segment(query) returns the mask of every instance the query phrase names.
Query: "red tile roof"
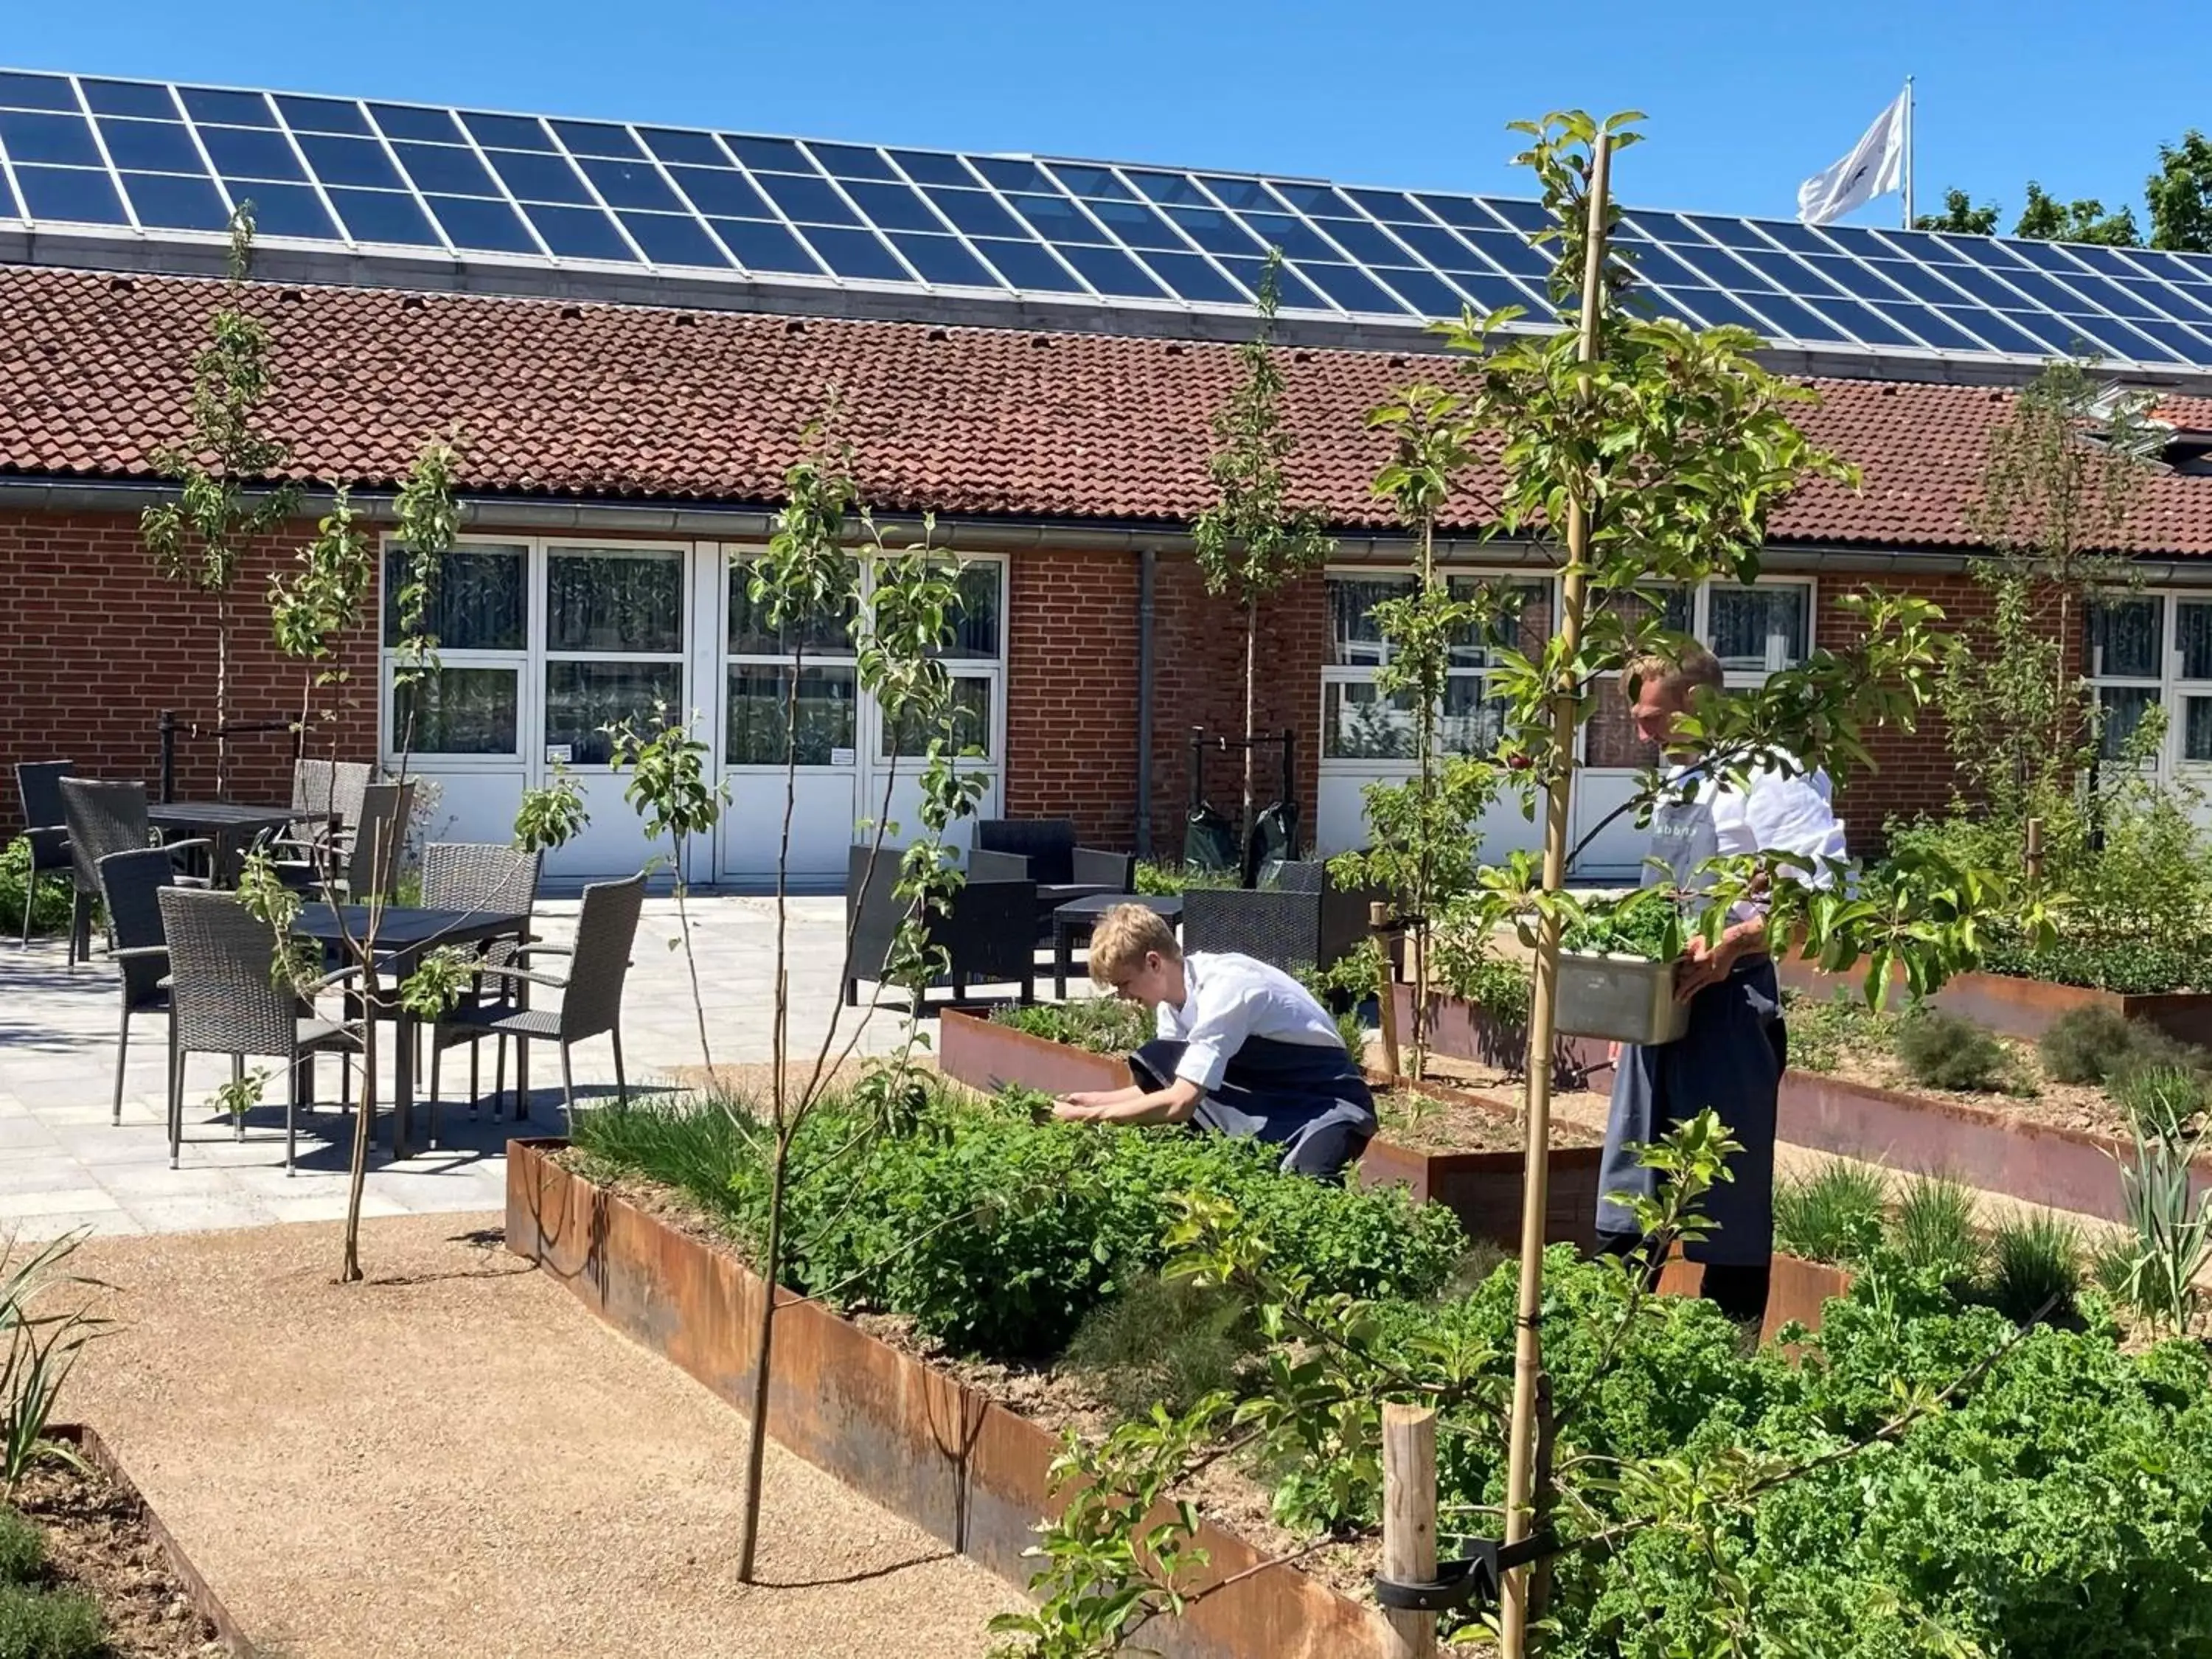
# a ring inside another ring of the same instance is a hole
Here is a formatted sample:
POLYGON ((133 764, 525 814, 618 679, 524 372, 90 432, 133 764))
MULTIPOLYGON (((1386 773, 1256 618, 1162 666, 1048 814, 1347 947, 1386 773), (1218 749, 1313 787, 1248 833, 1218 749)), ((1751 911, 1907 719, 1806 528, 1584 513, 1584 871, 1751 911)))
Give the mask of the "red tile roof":
MULTIPOLYGON (((252 301, 274 331, 278 383, 266 424, 292 446, 301 475, 371 486, 394 483, 426 436, 459 428, 470 489, 520 495, 772 503, 805 425, 835 386, 866 495, 879 508, 1074 520, 1184 521, 1206 507, 1209 418, 1236 379, 1232 349, 1219 344, 353 289, 261 286, 252 301)), ((144 479, 153 450, 182 435, 191 362, 223 289, 206 280, 18 268, 0 270, 0 475, 144 479)), ((1781 540, 1907 547, 1962 546, 1989 429, 2005 412, 2004 392, 1949 386, 1822 380, 1802 420, 1814 437, 1863 467, 1859 492, 1817 484, 1784 505, 1773 528, 1781 540)), ((1296 496, 1346 530, 1391 526, 1368 484, 1385 448, 1363 417, 1397 385, 1449 374, 1449 364, 1417 354, 1306 349, 1285 352, 1288 405, 1301 435, 1292 459, 1296 496)), ((2212 477, 2158 477, 2134 526, 2136 551, 2212 555, 2212 477)))

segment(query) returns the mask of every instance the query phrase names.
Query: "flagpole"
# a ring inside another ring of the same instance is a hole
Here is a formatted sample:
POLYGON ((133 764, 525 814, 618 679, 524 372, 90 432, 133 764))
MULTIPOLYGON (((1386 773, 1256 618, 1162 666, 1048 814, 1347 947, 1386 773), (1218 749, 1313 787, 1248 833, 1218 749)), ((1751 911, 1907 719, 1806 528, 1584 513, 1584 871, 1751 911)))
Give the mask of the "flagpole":
POLYGON ((1902 175, 1903 228, 1909 230, 1914 228, 1913 192, 1913 97, 1914 76, 1908 75, 1905 86, 1904 133, 1904 153, 1902 175))

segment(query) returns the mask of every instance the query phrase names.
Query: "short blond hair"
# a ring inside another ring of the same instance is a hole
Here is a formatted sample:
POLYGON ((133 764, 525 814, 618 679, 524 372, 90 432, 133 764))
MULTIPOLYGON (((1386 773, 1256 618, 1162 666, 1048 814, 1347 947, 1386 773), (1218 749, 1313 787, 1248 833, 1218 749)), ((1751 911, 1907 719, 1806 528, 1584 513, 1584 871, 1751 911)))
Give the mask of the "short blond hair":
POLYGON ((1140 967, 1147 954, 1157 953, 1164 960, 1180 961, 1182 953, 1171 927, 1163 917, 1146 906, 1133 903, 1116 906, 1106 912, 1094 926, 1089 948, 1089 973, 1095 985, 1108 988, 1140 967))
POLYGON ((1651 653, 1637 658, 1627 665, 1626 679, 1626 696, 1633 702, 1646 684, 1656 684, 1666 690, 1690 693, 1700 686, 1717 691, 1724 687, 1724 672, 1717 658, 1704 646, 1693 644, 1685 647, 1678 655, 1651 653))

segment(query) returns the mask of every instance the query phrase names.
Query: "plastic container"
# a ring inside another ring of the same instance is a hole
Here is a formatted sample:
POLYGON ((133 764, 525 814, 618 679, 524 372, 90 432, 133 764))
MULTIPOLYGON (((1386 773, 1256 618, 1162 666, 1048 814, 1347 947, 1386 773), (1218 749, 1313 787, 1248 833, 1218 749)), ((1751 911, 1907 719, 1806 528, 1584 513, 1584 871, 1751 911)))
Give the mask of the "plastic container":
POLYGON ((1690 1005, 1674 997, 1674 964, 1626 956, 1562 952, 1559 961, 1556 1028, 1561 1033, 1649 1046, 1674 1042, 1686 1033, 1690 1005))

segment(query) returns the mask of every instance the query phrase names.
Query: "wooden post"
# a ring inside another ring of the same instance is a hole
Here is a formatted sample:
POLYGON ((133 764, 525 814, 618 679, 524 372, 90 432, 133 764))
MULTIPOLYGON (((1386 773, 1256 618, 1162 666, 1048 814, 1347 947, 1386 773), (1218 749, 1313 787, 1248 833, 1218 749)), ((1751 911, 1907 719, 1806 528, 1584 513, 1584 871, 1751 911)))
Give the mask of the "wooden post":
POLYGON ((2031 887, 2039 885, 2043 872, 2043 838, 2044 821, 2039 817, 2032 817, 2025 822, 2025 856, 2026 875, 2031 887))
MULTIPOLYGON (((1548 1194, 1549 1124, 1560 932, 1559 917, 1552 912, 1541 922, 1528 1021, 1522 1206, 1514 1384, 1510 1425, 1504 1537, 1508 1544, 1522 1540, 1530 1531, 1532 1497, 1538 1452, 1537 1410, 1542 1380, 1540 1318, 1548 1194)), ((1552 708, 1552 753, 1564 763, 1553 767, 1545 804, 1542 889, 1555 892, 1564 887, 1568 842, 1567 820, 1579 688, 1565 684, 1554 688, 1552 708)), ((1595 358, 1602 297, 1611 136, 1601 131, 1593 146, 1578 356, 1584 362, 1595 358)), ((1589 521, 1587 505, 1577 494, 1570 497, 1566 531, 1568 562, 1562 584, 1559 634, 1562 660, 1571 664, 1578 656, 1585 617, 1589 521)), ((1500 1650, 1504 1659, 1525 1659, 1529 1612, 1528 1570, 1521 1567, 1506 1573, 1502 1590, 1500 1650)))
MULTIPOLYGON (((1385 1403, 1382 1409, 1382 1466, 1384 1489, 1382 1572, 1384 1577, 1401 1583, 1433 1582, 1437 1569, 1437 1510, 1436 1412, 1431 1408, 1385 1403)), ((1382 1614, 1390 1630, 1389 1659, 1432 1659, 1436 1652, 1437 1613, 1393 1610, 1382 1614)))
POLYGON ((1401 1056, 1388 939, 1391 925, 1390 908, 1386 902, 1371 902, 1369 908, 1369 925, 1373 939, 1377 964, 1378 1022, 1383 1048, 1386 1073, 1394 1083, 1401 1077, 1401 1056))

